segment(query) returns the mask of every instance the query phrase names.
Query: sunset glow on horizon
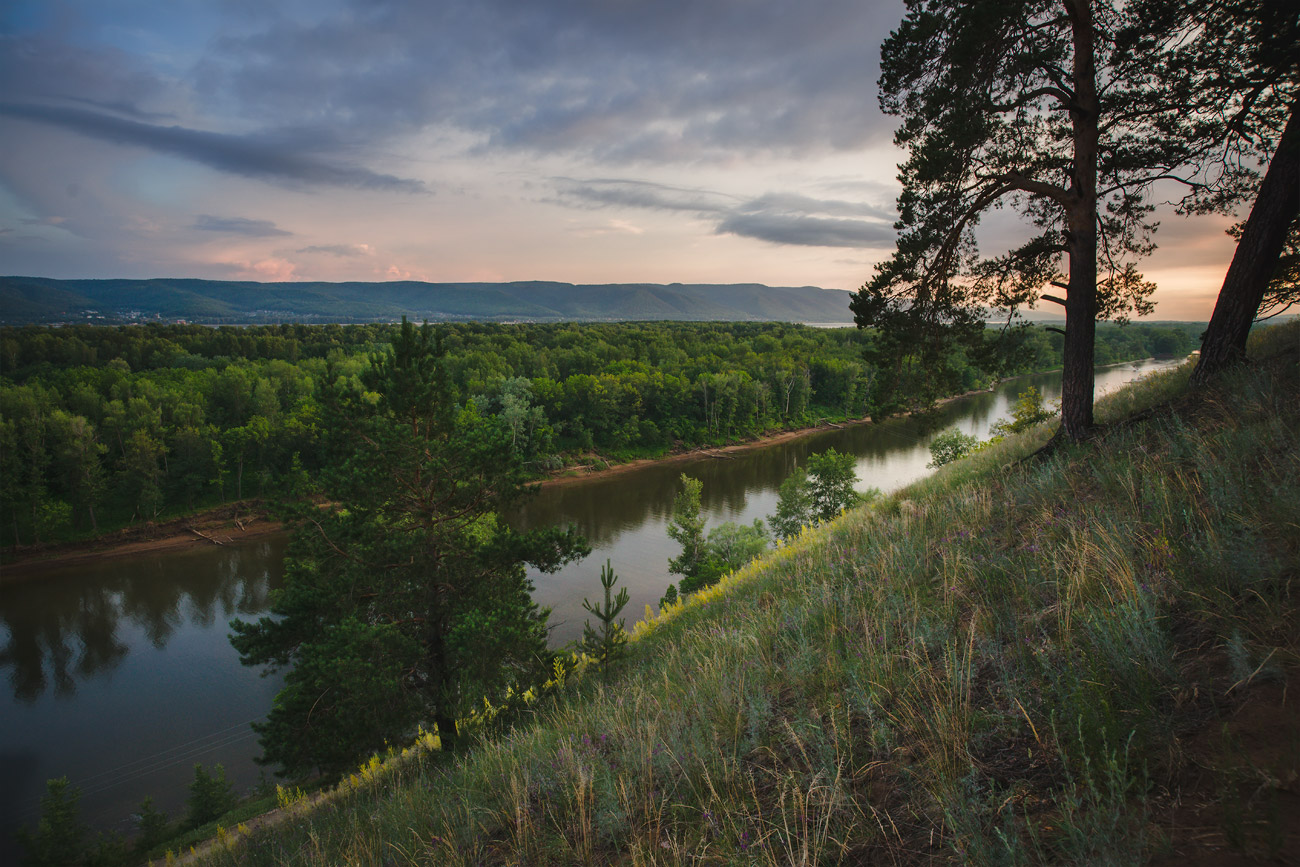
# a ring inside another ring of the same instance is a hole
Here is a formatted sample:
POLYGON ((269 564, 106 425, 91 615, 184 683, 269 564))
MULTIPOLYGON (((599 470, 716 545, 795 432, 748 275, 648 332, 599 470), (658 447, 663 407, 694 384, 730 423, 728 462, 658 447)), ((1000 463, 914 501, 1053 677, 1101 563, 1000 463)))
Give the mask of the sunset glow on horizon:
MULTIPOLYGON (((578 283, 739 283, 857 289, 893 250, 898 149, 891 143, 895 121, 882 115, 875 100, 880 42, 903 17, 902 2, 631 2, 484 0, 421 4, 398 2, 115 2, 15 0, 0 12, 0 274, 61 278, 174 277, 268 281, 556 281, 578 283)), ((1181 217, 1166 207, 1155 254, 1140 267, 1158 286, 1154 319, 1207 319, 1233 250, 1228 217, 1181 217)), ((1017 217, 1008 209, 989 216, 980 230, 994 242, 1017 237, 1017 217)))

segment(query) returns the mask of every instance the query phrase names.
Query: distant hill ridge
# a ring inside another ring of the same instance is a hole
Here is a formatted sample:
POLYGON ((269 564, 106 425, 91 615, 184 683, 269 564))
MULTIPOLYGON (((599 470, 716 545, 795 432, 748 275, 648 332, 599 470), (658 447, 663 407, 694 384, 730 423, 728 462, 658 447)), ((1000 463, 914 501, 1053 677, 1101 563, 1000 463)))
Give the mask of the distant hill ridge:
POLYGON ((193 279, 103 279, 63 280, 36 277, 0 276, 0 325, 83 321, 115 322, 181 319, 200 323, 241 324, 277 322, 355 322, 396 320, 403 315, 414 320, 551 321, 677 320, 850 322, 849 292, 812 287, 771 287, 760 284, 576 284, 541 281, 494 283, 360 282, 293 282, 271 283, 193 279))

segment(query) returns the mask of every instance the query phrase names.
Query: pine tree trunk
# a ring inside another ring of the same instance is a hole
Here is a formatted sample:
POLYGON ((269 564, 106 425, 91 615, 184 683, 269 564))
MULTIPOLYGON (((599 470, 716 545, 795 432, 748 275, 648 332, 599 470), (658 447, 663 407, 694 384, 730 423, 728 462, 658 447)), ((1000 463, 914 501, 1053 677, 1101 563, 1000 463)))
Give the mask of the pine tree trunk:
POLYGON ((1090 434, 1094 425, 1093 407, 1096 316, 1096 257, 1095 208, 1087 208, 1089 214, 1072 223, 1086 222, 1092 225, 1079 225, 1070 232, 1070 277, 1066 308, 1067 323, 1063 351, 1062 394, 1062 432, 1072 441, 1082 440, 1090 434))
POLYGON ((451 752, 455 750, 458 740, 458 735, 455 720, 449 715, 441 712, 434 714, 434 721, 437 727, 439 740, 442 751, 451 752))
POLYGON ((437 727, 441 749, 449 753, 457 747, 458 735, 455 717, 449 710, 450 676, 446 640, 446 625, 443 618, 443 598, 435 580, 431 582, 428 592, 425 629, 426 685, 429 700, 434 708, 433 719, 437 727))
POLYGON ((1070 440, 1078 441, 1087 437, 1093 429, 1094 354, 1097 305, 1097 226, 1096 222, 1099 103, 1096 91, 1092 10, 1090 0, 1067 0, 1066 6, 1072 22, 1074 56, 1073 75, 1076 103, 1072 108, 1074 160, 1070 191, 1073 201, 1066 214, 1066 237, 1069 259, 1069 278, 1066 303, 1066 321, 1062 381, 1062 431, 1070 440))
POLYGON ((1192 377, 1192 385, 1204 385, 1215 373, 1244 360, 1248 335, 1284 246, 1290 225, 1300 211, 1300 121, 1297 116, 1300 103, 1296 103, 1263 180, 1226 275, 1203 341, 1200 358, 1192 377))

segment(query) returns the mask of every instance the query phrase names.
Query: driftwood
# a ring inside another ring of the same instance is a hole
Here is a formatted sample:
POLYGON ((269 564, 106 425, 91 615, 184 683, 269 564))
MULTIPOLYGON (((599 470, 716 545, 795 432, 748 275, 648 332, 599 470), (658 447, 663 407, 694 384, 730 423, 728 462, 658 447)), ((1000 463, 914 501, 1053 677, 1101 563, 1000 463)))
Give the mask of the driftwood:
POLYGON ((226 543, 219 540, 194 528, 187 525, 186 529, 193 533, 197 536, 213 543, 214 544, 224 546, 226 543))

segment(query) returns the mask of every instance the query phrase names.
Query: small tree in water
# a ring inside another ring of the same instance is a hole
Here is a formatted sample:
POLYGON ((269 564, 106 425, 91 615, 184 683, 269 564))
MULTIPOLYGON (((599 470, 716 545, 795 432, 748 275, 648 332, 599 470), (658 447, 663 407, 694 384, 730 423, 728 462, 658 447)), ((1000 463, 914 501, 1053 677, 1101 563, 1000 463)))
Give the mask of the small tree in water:
POLYGON ((189 812, 187 822, 190 828, 198 827, 216 819, 231 809, 235 803, 235 797, 226 778, 224 768, 221 764, 215 765, 214 771, 210 773, 200 764, 194 764, 194 778, 190 784, 189 812))
POLYGON ((780 486, 777 513, 769 517, 769 522, 777 536, 784 540, 796 536, 803 526, 826 522, 836 517, 844 510, 865 499, 852 488, 857 480, 854 457, 850 454, 841 454, 831 447, 824 452, 810 456, 806 469, 797 469, 780 486))
POLYGON ((768 516, 768 521, 777 537, 783 540, 787 540, 798 534, 801 528, 810 522, 811 505, 807 489, 807 472, 802 468, 796 468, 782 483, 778 490, 778 501, 776 514, 768 516))
POLYGON ((962 432, 956 428, 949 428, 936 435, 931 441, 929 447, 932 458, 931 462, 927 464, 928 468, 935 469, 963 458, 976 448, 979 442, 977 437, 962 432))
POLYGON ((682 553, 669 561, 669 572, 683 577, 683 583, 698 581, 706 564, 706 542, 701 502, 702 482, 684 474, 680 477, 684 489, 676 496, 667 530, 668 535, 682 546, 682 553))
POLYGON ((142 802, 136 815, 138 826, 138 835, 135 841, 135 848, 138 853, 146 853, 155 846, 167 839, 169 835, 169 823, 167 814, 155 808, 152 796, 146 796, 142 802))
POLYGON ((667 531, 670 537, 682 545, 682 554, 669 561, 669 572, 683 576, 677 586, 670 585, 660 603, 661 608, 678 600, 679 593, 683 596, 715 584, 724 574, 738 568, 767 549, 769 540, 762 521, 757 519, 750 525, 742 525, 731 522, 721 524, 705 535, 701 503, 702 483, 698 480, 682 475, 683 491, 677 496, 667 531))
POLYGON ((853 487, 857 480, 854 455, 838 453, 834 448, 829 448, 824 452, 812 455, 808 459, 808 481, 812 515, 818 522, 827 522, 838 516, 843 511, 859 502, 860 498, 853 487))
POLYGON ((27 867, 42 867, 77 863, 85 851, 87 831, 79 816, 80 789, 71 785, 65 777, 46 781, 46 793, 40 798, 41 816, 34 831, 23 828, 18 833, 18 839, 27 852, 21 863, 27 867))
POLYGON ((519 532, 500 519, 530 495, 530 474, 518 447, 517 433, 502 418, 482 415, 473 401, 461 404, 450 382, 438 331, 403 323, 388 351, 373 356, 356 389, 342 379, 323 396, 322 453, 328 457, 316 478, 317 494, 337 507, 322 510, 311 500, 289 505, 298 521, 286 560, 286 577, 270 615, 254 623, 234 621, 232 640, 244 664, 290 670, 265 722, 257 724, 265 761, 281 765, 287 774, 341 773, 368 755, 405 740, 421 721, 433 720, 444 750, 455 748, 457 719, 483 698, 496 701, 546 676, 552 661, 546 643, 546 615, 532 599, 525 563, 547 572, 590 551, 576 531, 550 528, 519 532))
POLYGON ((129 852, 123 837, 119 833, 98 834, 93 841, 88 841, 89 831, 79 816, 80 788, 70 785, 66 778, 47 780, 46 792, 40 799, 41 816, 35 829, 21 828, 17 833, 17 838, 25 852, 19 863, 26 867, 63 867, 80 864, 108 867, 128 864, 129 852))
POLYGON ((1053 417, 1054 413, 1044 407, 1042 396, 1035 387, 1031 386, 1026 391, 1019 393, 1017 401, 1012 409, 1012 419, 1000 421, 991 426, 990 433, 996 437, 1023 432, 1053 417))
POLYGON ((603 604, 593 604, 584 598, 583 607, 597 618, 599 626, 594 628, 589 619, 584 625, 584 635, 580 646, 582 651, 596 659, 607 669, 610 663, 622 655, 628 638, 622 619, 615 621, 629 600, 627 588, 621 588, 615 596, 611 593, 618 579, 608 560, 602 568, 600 579, 604 592, 603 604))

